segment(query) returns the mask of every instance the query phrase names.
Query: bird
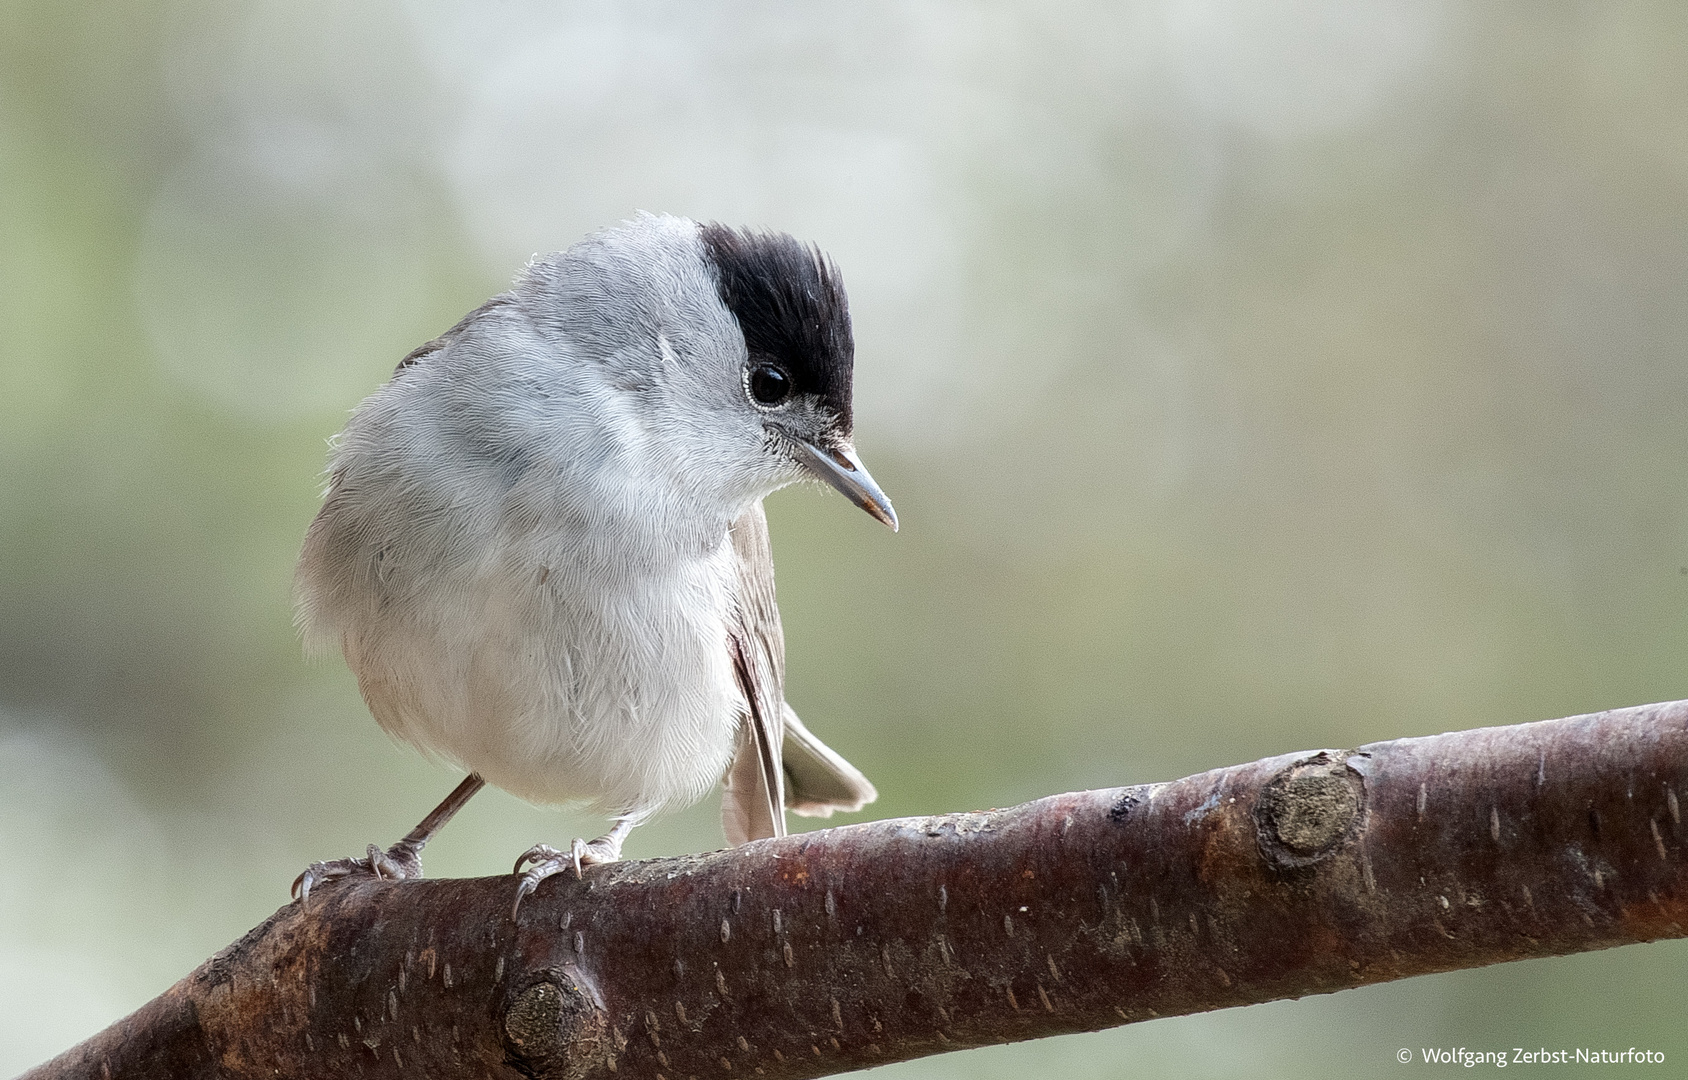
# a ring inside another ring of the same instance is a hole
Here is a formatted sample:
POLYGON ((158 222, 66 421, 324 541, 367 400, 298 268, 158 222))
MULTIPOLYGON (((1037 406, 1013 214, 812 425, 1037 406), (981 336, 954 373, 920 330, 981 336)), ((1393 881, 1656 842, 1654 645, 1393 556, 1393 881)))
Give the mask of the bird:
POLYGON ((899 518, 854 449, 853 336, 843 277, 829 256, 783 232, 643 213, 526 264, 511 286, 402 359, 392 377, 359 405, 332 444, 324 500, 305 537, 295 576, 296 617, 309 650, 342 653, 376 722, 397 739, 468 772, 456 789, 401 841, 361 856, 310 864, 293 885, 302 906, 315 886, 344 877, 419 878, 421 848, 487 782, 538 805, 583 805, 614 820, 607 834, 560 850, 538 843, 521 854, 513 912, 550 875, 618 860, 629 831, 658 813, 692 804, 722 783, 722 824, 730 845, 786 835, 785 810, 816 816, 859 809, 878 796, 868 778, 810 732, 784 698, 784 647, 763 498, 800 480, 826 483, 895 532, 899 518))

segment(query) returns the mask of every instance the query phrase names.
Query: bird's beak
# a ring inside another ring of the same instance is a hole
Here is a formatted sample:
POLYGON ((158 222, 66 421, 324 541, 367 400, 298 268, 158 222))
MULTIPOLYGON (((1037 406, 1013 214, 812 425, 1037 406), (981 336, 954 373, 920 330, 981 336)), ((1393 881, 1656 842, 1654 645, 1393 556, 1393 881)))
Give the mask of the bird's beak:
POLYGON ((795 440, 799 458, 815 475, 835 488, 856 505, 896 532, 898 528, 897 516, 889 500, 862 464, 854 449, 847 444, 834 448, 822 448, 803 440, 795 440))

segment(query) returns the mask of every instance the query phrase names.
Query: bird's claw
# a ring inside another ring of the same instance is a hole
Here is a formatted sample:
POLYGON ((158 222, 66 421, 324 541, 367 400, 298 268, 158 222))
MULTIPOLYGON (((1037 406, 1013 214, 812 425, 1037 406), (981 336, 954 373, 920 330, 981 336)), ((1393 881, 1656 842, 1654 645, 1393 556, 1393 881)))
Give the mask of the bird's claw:
POLYGON ((522 873, 524 866, 530 863, 536 865, 554 860, 561 857, 561 852, 545 844, 536 844, 521 855, 515 862, 512 873, 522 873))
POLYGON ((514 865, 513 872, 521 875, 511 911, 512 921, 516 918, 522 901, 534 892, 542 881, 556 873, 567 865, 564 854, 546 844, 536 844, 520 856, 514 865))
POLYGON ((522 875, 513 903, 511 911, 511 920, 514 921, 517 917, 522 900, 536 890, 542 878, 536 877, 531 872, 522 875))
POLYGON ((319 885, 345 877, 367 874, 379 880, 403 880, 422 877, 422 869, 418 850, 401 842, 385 850, 374 844, 369 845, 365 856, 311 863, 292 883, 291 894, 305 909, 311 891, 319 885))
POLYGON ((582 879, 584 866, 618 861, 621 847, 619 839, 607 836, 591 842, 576 837, 567 853, 543 844, 535 844, 516 861, 513 872, 521 875, 510 917, 515 919, 523 900, 534 892, 542 881, 572 867, 577 880, 582 879))

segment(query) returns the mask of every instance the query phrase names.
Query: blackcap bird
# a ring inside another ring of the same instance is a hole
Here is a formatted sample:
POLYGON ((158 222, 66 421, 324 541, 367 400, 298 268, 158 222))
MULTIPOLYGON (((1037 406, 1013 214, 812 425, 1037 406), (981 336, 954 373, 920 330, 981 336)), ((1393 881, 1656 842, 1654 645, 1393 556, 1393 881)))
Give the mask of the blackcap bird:
POLYGON ((852 446, 853 343, 845 290, 831 261, 788 236, 646 214, 527 265, 513 286, 404 359, 392 379, 361 404, 335 442, 324 504, 308 531, 296 574, 298 614, 309 645, 341 650, 376 721, 393 736, 468 770, 470 776, 411 833, 388 850, 310 866, 294 884, 302 903, 321 882, 353 874, 419 877, 421 847, 485 782, 539 804, 585 804, 615 819, 608 834, 562 851, 538 844, 518 859, 517 903, 559 869, 617 860, 630 829, 659 811, 691 804, 724 779, 723 827, 731 844, 785 834, 783 810, 822 816, 868 804, 877 793, 863 775, 809 732, 783 698, 784 647, 762 498, 798 480, 821 479, 894 530, 897 516, 852 446))

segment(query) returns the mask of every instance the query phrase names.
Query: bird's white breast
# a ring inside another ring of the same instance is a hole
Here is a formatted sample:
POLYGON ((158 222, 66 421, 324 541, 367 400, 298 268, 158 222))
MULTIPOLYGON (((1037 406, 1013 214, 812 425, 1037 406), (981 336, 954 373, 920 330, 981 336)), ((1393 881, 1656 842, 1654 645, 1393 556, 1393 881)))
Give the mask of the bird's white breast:
POLYGON ((576 560, 566 537, 499 537, 481 558, 460 568, 430 602, 413 604, 402 616, 346 630, 346 655, 378 720, 394 735, 452 760, 525 799, 548 803, 586 800, 608 811, 639 811, 696 800, 721 777, 728 760, 740 702, 725 646, 730 574, 727 549, 611 580, 576 560))
POLYGON ((689 493, 664 433, 626 420, 583 368, 510 361, 525 354, 517 328, 502 336, 498 355, 430 357, 365 401, 341 437, 330 492, 306 542, 299 569, 300 615, 310 637, 340 645, 374 715, 387 731, 529 800, 548 803, 584 801, 609 812, 646 812, 699 799, 725 772, 742 703, 726 648, 735 577, 727 527, 743 507, 714 493, 689 493))

